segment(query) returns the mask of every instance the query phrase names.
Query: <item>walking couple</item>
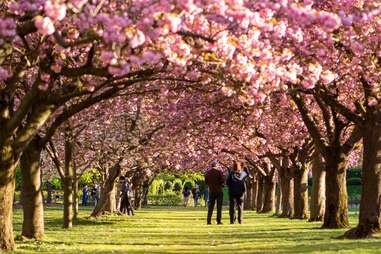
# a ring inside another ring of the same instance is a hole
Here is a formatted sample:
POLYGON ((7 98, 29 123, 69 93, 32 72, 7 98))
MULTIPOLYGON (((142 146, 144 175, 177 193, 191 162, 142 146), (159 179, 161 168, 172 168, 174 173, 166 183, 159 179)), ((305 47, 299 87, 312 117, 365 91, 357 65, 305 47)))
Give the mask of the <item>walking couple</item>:
POLYGON ((241 162, 237 161, 234 162, 233 170, 229 170, 229 172, 226 181, 224 176, 221 170, 219 169, 217 161, 212 161, 210 169, 206 172, 205 177, 205 181, 209 188, 209 199, 207 219, 207 224, 211 224, 211 220, 215 204, 217 203, 217 216, 216 220, 217 224, 222 224, 221 220, 222 214, 223 191, 223 187, 226 182, 229 192, 229 207, 230 223, 233 224, 235 223, 236 219, 238 219, 238 223, 242 223, 243 198, 245 191, 245 180, 249 175, 248 171, 243 169, 241 162), (238 211, 238 217, 235 216, 235 211, 236 207, 238 211))

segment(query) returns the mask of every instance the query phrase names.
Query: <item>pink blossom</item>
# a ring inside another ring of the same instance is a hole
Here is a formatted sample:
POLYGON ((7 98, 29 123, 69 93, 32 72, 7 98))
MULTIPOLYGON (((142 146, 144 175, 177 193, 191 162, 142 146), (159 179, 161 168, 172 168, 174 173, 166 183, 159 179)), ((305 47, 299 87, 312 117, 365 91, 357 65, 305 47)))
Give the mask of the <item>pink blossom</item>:
POLYGON ((88 1, 89 0, 71 0, 71 4, 77 9, 81 9, 88 1))
POLYGON ((371 98, 368 98, 368 105, 371 106, 376 106, 378 103, 377 99, 373 97, 369 97, 371 98))
POLYGON ((55 28, 53 23, 51 19, 48 17, 43 18, 42 16, 37 16, 35 19, 35 25, 39 33, 40 33, 43 35, 50 35, 54 33, 55 32, 55 28))
POLYGON ((326 85, 331 83, 337 76, 336 74, 332 72, 327 70, 327 71, 322 72, 321 76, 320 77, 322 83, 326 85))
POLYGON ((115 64, 116 62, 116 60, 114 56, 114 53, 110 51, 102 51, 100 57, 100 61, 101 59, 102 64, 106 65, 111 64, 115 64))
POLYGON ((315 83, 313 82, 311 81, 313 80, 303 80, 302 82, 302 86, 306 89, 313 89, 315 87, 315 83))
POLYGON ((46 1, 44 6, 44 10, 47 16, 53 20, 62 20, 65 18, 66 14, 66 5, 57 3, 58 2, 52 3, 53 2, 49 0, 47 1, 46 1))
POLYGON ((181 23, 181 18, 178 17, 174 15, 167 15, 165 19, 167 24, 168 24, 169 28, 170 31, 174 33, 178 31, 180 27, 181 23))
POLYGON ((43 73, 41 76, 41 80, 47 82, 50 80, 50 75, 46 73, 43 73))
POLYGON ((139 30, 135 30, 137 31, 133 33, 127 33, 127 36, 130 40, 130 46, 131 48, 135 48, 145 43, 145 39, 146 41, 145 36, 143 32, 139 30))
POLYGON ((10 76, 9 72, 5 69, 1 67, 0 68, 0 81, 2 81, 8 79, 10 76))

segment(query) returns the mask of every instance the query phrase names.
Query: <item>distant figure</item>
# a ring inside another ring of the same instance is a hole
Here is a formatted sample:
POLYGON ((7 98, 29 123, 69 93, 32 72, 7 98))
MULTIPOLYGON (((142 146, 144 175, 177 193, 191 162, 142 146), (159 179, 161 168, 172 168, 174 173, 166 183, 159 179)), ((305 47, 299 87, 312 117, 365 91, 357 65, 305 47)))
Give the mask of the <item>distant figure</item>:
POLYGON ((208 207, 209 199, 209 189, 210 188, 206 187, 203 193, 204 200, 205 204, 205 207, 208 207))
POLYGON ((188 186, 185 186, 183 192, 184 207, 187 207, 189 199, 190 193, 191 193, 188 186))
POLYGON ((217 203, 217 216, 216 220, 217 224, 222 224, 221 219, 222 215, 222 211, 223 193, 222 189, 224 182, 224 177, 222 172, 218 169, 217 165, 217 161, 213 161, 211 164, 211 168, 206 172, 205 177, 205 181, 209 188, 210 193, 209 194, 208 210, 207 219, 207 224, 211 224, 211 219, 213 212, 216 201, 217 203))
POLYGON ((127 211, 128 215, 134 215, 133 207, 131 199, 132 194, 131 193, 132 189, 129 183, 127 178, 123 177, 121 177, 120 186, 120 191, 121 201, 120 208, 120 212, 125 214, 127 211))
POLYGON ((196 184, 196 186, 192 188, 192 194, 194 202, 194 206, 197 207, 198 203, 199 196, 200 194, 198 186, 196 184))
POLYGON ((94 200, 94 205, 98 205, 97 204, 99 201, 100 192, 99 188, 97 184, 94 184, 93 188, 92 186, 91 195, 93 202, 94 200))
POLYGON ((46 183, 47 195, 47 201, 46 199, 47 204, 51 204, 52 202, 52 195, 53 185, 49 182, 51 181, 47 181, 46 183))
POLYGON ((237 207, 238 213, 238 223, 241 224, 242 222, 243 200, 244 194, 246 189, 245 186, 245 180, 249 175, 248 170, 242 170, 242 166, 241 162, 235 161, 232 171, 229 171, 229 173, 226 184, 227 184, 229 192, 229 207, 230 223, 233 225, 236 219, 235 212, 235 207, 237 207))
POLYGON ((89 190, 87 185, 85 185, 82 190, 82 206, 87 206, 88 194, 88 192, 89 190))

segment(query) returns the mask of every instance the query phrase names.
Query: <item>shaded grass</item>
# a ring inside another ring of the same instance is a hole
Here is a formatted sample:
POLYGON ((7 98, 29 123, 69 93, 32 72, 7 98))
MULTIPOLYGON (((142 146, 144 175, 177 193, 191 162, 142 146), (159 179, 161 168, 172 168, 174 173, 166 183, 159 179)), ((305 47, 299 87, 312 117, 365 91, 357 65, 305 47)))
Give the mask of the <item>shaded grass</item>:
MULTIPOLYGON (((156 253, 338 253, 380 253, 381 243, 381 238, 354 241, 350 240, 338 240, 333 238, 343 233, 346 229, 330 230, 322 230, 318 222, 311 223, 299 220, 280 219, 264 214, 257 214, 251 211, 246 211, 244 215, 244 224, 228 225, 228 216, 226 208, 223 215, 224 225, 206 225, 205 220, 206 212, 205 208, 174 208, 152 207, 137 211, 134 217, 112 215, 97 219, 86 219, 91 210, 82 210, 80 216, 74 228, 67 230, 62 229, 62 208, 48 207, 46 211, 46 236, 44 241, 17 241, 17 253, 156 253)), ((16 210, 15 217, 15 231, 20 233, 22 215, 20 210, 16 210)), ((351 224, 355 226, 356 216, 351 212, 351 224)))

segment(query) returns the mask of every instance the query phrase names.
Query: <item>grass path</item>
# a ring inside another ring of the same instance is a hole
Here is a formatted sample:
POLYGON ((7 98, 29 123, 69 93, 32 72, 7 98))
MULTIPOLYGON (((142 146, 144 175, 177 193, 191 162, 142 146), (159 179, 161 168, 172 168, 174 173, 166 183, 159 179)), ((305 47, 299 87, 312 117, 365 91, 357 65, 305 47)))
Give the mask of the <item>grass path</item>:
MULTIPOLYGON (((228 225, 228 216, 226 208, 223 214, 223 225, 206 225, 205 220, 206 212, 204 208, 149 208, 138 211, 134 217, 120 216, 109 216, 96 220, 85 219, 90 210, 82 211, 76 226, 69 230, 62 230, 62 210, 55 208, 48 208, 46 212, 46 238, 43 242, 27 241, 17 241, 17 253, 156 253, 381 253, 381 238, 377 238, 359 241, 337 240, 332 238, 341 234, 345 230, 319 230, 320 223, 309 223, 304 221, 274 218, 264 214, 259 215, 254 212, 246 211, 244 215, 244 224, 228 225)), ((21 211, 17 210, 15 214, 15 231, 20 233, 22 215, 21 211)), ((355 225, 355 216, 351 214, 351 224, 355 225)))

